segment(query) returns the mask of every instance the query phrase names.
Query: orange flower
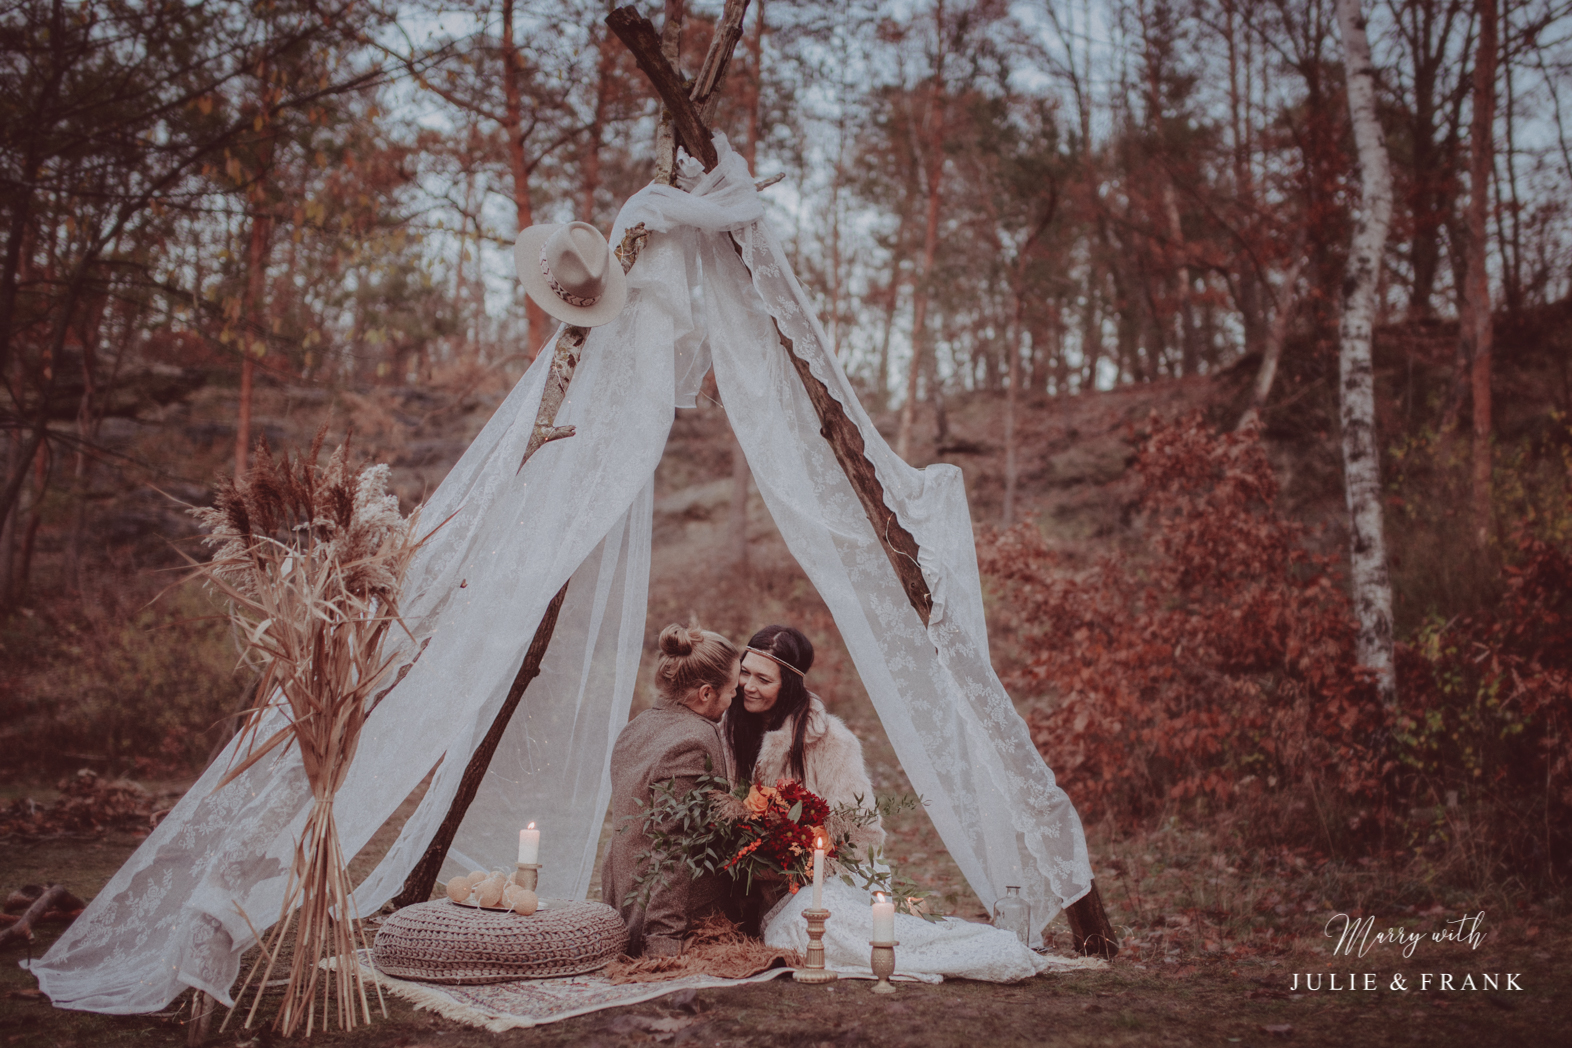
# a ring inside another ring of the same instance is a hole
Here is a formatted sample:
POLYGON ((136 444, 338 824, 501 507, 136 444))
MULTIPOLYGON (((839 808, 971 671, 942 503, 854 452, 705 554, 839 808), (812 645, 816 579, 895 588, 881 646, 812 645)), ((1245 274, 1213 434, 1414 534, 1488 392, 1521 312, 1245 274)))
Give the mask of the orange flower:
POLYGON ((777 793, 775 789, 754 784, 750 788, 749 794, 744 802, 745 808, 755 817, 762 816, 769 808, 772 800, 776 797, 777 793))

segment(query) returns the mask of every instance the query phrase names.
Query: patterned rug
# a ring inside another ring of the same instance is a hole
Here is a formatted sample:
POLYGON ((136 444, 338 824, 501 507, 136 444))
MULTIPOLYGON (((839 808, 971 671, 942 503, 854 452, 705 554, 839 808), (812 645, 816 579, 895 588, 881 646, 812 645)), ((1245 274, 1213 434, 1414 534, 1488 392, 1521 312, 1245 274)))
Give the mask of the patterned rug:
POLYGON ((727 979, 703 975, 687 976, 666 981, 613 984, 598 972, 568 977, 467 986, 431 984, 393 978, 373 968, 368 950, 361 950, 358 955, 364 978, 379 981, 385 991, 418 1007, 460 1022, 496 1032, 545 1024, 601 1010, 645 1002, 680 990, 730 986, 767 981, 791 973, 790 967, 773 969, 745 979, 727 979))

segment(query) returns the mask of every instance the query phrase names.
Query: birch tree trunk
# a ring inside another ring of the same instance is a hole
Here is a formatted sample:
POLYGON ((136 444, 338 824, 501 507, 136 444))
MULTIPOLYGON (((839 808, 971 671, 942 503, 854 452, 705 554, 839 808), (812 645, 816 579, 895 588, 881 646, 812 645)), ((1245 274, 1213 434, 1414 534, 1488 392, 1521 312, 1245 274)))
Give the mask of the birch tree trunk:
POLYGON ((1494 164, 1493 132, 1497 54, 1497 12, 1495 0, 1476 0, 1479 27, 1478 48, 1473 73, 1472 94, 1473 110, 1470 134, 1470 190, 1464 320, 1466 329, 1461 333, 1470 359, 1473 429, 1472 510, 1475 547, 1485 549, 1491 534, 1492 409, 1491 398, 1492 309, 1487 264, 1489 197, 1494 164))
POLYGON ((1377 116, 1373 70, 1361 0, 1337 0, 1336 8, 1343 38, 1349 110, 1358 154, 1362 197, 1351 243, 1340 330, 1340 414, 1347 504, 1350 512, 1352 586, 1358 625, 1357 652, 1360 663, 1375 672, 1385 702, 1395 697, 1392 598, 1384 540, 1384 527, 1375 414, 1372 343, 1380 270, 1393 210, 1392 178, 1383 133, 1377 116))

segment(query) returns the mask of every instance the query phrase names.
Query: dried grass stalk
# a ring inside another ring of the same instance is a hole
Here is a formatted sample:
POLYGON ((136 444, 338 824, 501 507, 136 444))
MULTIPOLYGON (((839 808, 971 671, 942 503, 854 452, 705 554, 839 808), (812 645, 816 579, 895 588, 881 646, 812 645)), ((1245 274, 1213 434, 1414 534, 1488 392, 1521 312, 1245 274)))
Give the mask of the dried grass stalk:
POLYGON ((195 573, 226 598, 242 646, 264 666, 258 694, 269 697, 248 715, 237 756, 219 789, 279 747, 298 746, 314 802, 294 856, 279 918, 237 999, 242 999, 260 972, 246 1025, 250 1027, 290 929, 296 932, 288 983, 275 1025, 288 1037, 304 1024, 307 1035, 334 1016, 343 1030, 372 1019, 355 949, 365 945, 351 902, 351 887, 333 813, 333 800, 352 763, 364 723, 387 689, 379 689, 397 656, 382 651, 389 630, 399 625, 399 597, 408 566, 423 540, 414 539, 419 511, 402 518, 395 497, 387 492, 388 466, 350 467, 347 442, 333 453, 325 469, 316 465, 324 436, 319 433, 307 457, 275 459, 263 442, 244 481, 224 480, 212 508, 194 510, 217 554, 195 573), (264 739, 259 733, 271 710, 283 711, 287 725, 264 739))

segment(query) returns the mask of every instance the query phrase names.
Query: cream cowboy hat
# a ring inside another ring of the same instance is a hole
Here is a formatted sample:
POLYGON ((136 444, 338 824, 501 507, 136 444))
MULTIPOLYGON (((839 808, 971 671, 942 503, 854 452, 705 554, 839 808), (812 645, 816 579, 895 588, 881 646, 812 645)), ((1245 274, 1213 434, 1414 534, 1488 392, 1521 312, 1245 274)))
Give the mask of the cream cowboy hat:
POLYGON ((527 294, 551 316, 570 324, 589 328, 609 322, 621 311, 627 299, 627 281, 621 266, 603 236, 592 225, 576 221, 571 223, 534 225, 521 232, 514 247, 516 272, 527 294))

